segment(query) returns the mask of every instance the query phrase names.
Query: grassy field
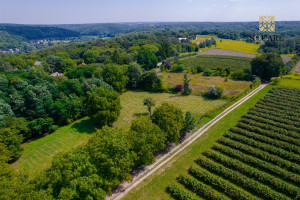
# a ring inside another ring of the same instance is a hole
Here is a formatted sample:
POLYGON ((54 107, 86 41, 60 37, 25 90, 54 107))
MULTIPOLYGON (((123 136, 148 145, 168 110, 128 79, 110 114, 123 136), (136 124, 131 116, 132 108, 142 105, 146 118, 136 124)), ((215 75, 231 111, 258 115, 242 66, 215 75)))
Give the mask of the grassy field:
MULTIPOLYGON (((83 144, 88 141, 88 140, 95 131, 93 121, 86 117, 67 126, 62 127, 53 133, 39 139, 23 144, 24 150, 21 157, 14 163, 12 165, 17 171, 22 170, 30 176, 34 176, 51 165, 51 162, 54 155, 60 152, 64 152, 70 150, 79 145, 83 144)), ((121 103, 123 107, 119 118, 114 125, 115 127, 120 128, 129 129, 131 120, 135 117, 141 115, 147 115, 147 108, 143 104, 144 97, 151 97, 156 100, 158 106, 163 102, 168 102, 181 108, 185 111, 191 110, 195 117, 200 117, 200 115, 208 111, 225 104, 227 100, 207 100, 200 96, 191 95, 186 97, 180 95, 164 93, 152 93, 141 91, 129 91, 121 95, 121 103)))
POLYGON ((48 135, 44 137, 28 143, 23 143, 24 150, 21 157, 14 163, 12 165, 14 169, 19 170, 24 170, 24 172, 30 176, 35 176, 39 174, 43 170, 50 166, 52 159, 54 155, 60 152, 64 152, 70 150, 79 145, 83 144, 88 141, 88 140, 95 131, 93 123, 87 116, 67 126, 62 127, 53 133, 48 135))
MULTIPOLYGON (((229 95, 232 96, 236 95, 250 87, 250 82, 244 81, 235 81, 230 79, 226 82, 225 83, 224 78, 218 76, 210 77, 204 76, 201 74, 189 74, 189 79, 191 79, 190 86, 193 90, 207 91, 211 85, 219 86, 223 86, 225 91, 224 92, 225 95, 229 95)), ((183 84, 183 80, 184 74, 182 73, 169 73, 163 72, 164 79, 164 83, 169 86, 175 86, 178 84, 183 84)))
POLYGON ((201 96, 192 95, 188 96, 184 96, 175 94, 163 93, 153 93, 141 91, 129 91, 121 95, 121 100, 122 108, 120 116, 118 120, 114 124, 115 127, 129 129, 130 127, 130 122, 137 116, 146 115, 148 114, 147 107, 143 105, 143 101, 144 97, 152 97, 156 101, 156 105, 153 110, 163 102, 167 102, 180 108, 184 111, 191 111, 194 116, 198 118, 200 117, 200 115, 208 111, 221 106, 225 104, 227 100, 212 100, 206 99, 201 96))
POLYGON ((238 57, 230 56, 223 56, 203 55, 197 55, 199 56, 194 56, 186 58, 180 59, 181 62, 187 66, 188 66, 192 67, 201 66, 207 69, 215 69, 220 66, 221 67, 225 68, 226 67, 230 67, 234 71, 240 70, 245 68, 249 68, 250 70, 251 64, 250 66, 251 59, 249 58, 238 57))
POLYGON ((286 79, 284 78, 279 80, 279 85, 284 86, 299 88, 300 88, 300 78, 299 80, 297 76, 294 76, 297 78, 293 79, 286 79))
POLYGON ((229 130, 230 128, 235 126, 242 116, 248 112, 249 108, 253 107, 273 86, 267 86, 255 95, 226 116, 212 127, 202 136, 182 152, 177 155, 172 162, 163 167, 157 172, 152 175, 148 178, 136 188, 131 191, 124 199, 129 200, 147 200, 154 199, 152 200, 162 199, 167 200, 172 199, 170 195, 166 192, 167 185, 176 182, 176 177, 180 174, 187 175, 187 169, 191 166, 196 166, 194 160, 197 159, 202 152, 210 148, 216 140, 229 130))
MULTIPOLYGON (((258 44, 250 43, 243 41, 239 41, 235 40, 225 39, 215 38, 217 43, 216 48, 215 46, 211 46, 210 48, 214 48, 230 50, 237 51, 241 52, 254 54, 258 54, 258 52, 257 51, 260 45, 258 44)), ((192 41, 194 43, 196 43, 207 39, 207 37, 204 37, 200 35, 196 37, 198 38, 197 39, 192 41)), ((203 49, 205 50, 208 49, 207 47, 203 49)), ((208 38, 211 37, 210 35, 208 38)))

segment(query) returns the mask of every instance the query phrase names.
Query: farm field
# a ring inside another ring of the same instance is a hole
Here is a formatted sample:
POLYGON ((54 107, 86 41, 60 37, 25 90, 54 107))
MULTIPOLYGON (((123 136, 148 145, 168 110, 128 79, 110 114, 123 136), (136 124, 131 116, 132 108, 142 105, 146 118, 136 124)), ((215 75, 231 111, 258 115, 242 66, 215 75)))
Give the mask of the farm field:
MULTIPOLYGON (((249 109, 255 105, 262 97, 264 97, 273 86, 269 85, 260 91, 251 98, 231 112, 212 127, 202 136, 193 143, 182 152, 175 156, 173 162, 168 164, 164 166, 158 171, 149 177, 137 187, 130 192, 128 194, 124 199, 129 200, 134 200, 165 199, 163 200, 173 199, 171 195, 165 191, 167 186, 168 185, 176 182, 176 177, 181 174, 188 175, 187 171, 190 166, 197 166, 194 160, 198 158, 200 154, 211 147, 219 137, 228 132, 230 128, 235 126, 243 115, 247 113, 249 109)), ((179 187, 183 188, 182 186, 179 187)))
MULTIPOLYGON (((217 43, 216 48, 214 45, 209 48, 211 48, 223 49, 236 51, 253 54, 258 54, 257 50, 258 50, 260 45, 259 44, 244 42, 246 41, 241 41, 226 39, 215 38, 215 39, 217 43)), ((191 42, 198 43, 203 40, 204 40, 208 39, 200 36, 197 36, 197 39, 191 42)), ((208 48, 204 48, 207 49, 209 49, 208 48)))
POLYGON ((212 199, 295 199, 299 195, 300 187, 300 149, 299 145, 300 133, 300 90, 295 88, 278 87, 280 88, 274 88, 245 115, 243 116, 236 126, 219 138, 212 148, 203 152, 203 154, 195 160, 196 166, 192 166, 185 175, 181 175, 177 178, 178 184, 177 186, 170 186, 174 199, 178 199, 179 194, 197 196, 212 199), (190 190, 190 194, 180 188, 176 188, 180 184, 190 190), (174 187, 177 189, 176 193, 173 191, 174 187))
POLYGON ((121 102, 122 108, 120 116, 114 124, 115 127, 129 129, 130 127, 130 122, 137 116, 144 115, 148 115, 147 107, 143 105, 143 101, 145 97, 152 97, 156 101, 156 105, 151 109, 153 110, 163 102, 167 102, 180 108, 184 111, 191 111, 193 115, 198 119, 202 114, 215 108, 220 107, 225 104, 226 104, 227 100, 212 100, 206 99, 201 96, 192 95, 184 96, 176 94, 162 93, 153 93, 142 91, 129 91, 121 95, 121 102))
POLYGON ((67 126, 62 127, 53 133, 45 136, 43 138, 37 139, 31 142, 25 143, 23 145, 24 150, 21 157, 14 163, 12 165, 13 168, 18 171, 23 170, 30 176, 35 176, 37 175, 51 165, 52 159, 54 155, 60 152, 65 152, 70 150, 79 145, 83 144, 88 141, 88 140, 95 131, 94 124, 87 116, 67 126))
POLYGON ((296 76, 293 76, 296 78, 290 79, 283 78, 279 80, 279 85, 284 86, 291 87, 300 88, 300 77, 296 76))
POLYGON ((181 62, 187 66, 194 67, 199 66, 199 65, 207 69, 215 69, 220 66, 221 67, 225 68, 226 67, 230 67, 234 71, 241 70, 245 68, 251 69, 251 64, 250 66, 251 59, 249 58, 237 57, 231 56, 227 56, 207 55, 197 55, 199 56, 194 56, 186 58, 180 59, 181 62))
MULTIPOLYGON (((223 86, 224 88, 224 94, 227 95, 232 96, 236 95, 249 88, 250 86, 250 82, 246 81, 237 81, 230 79, 226 82, 225 83, 224 78, 217 76, 208 77, 201 74, 189 74, 189 79, 191 79, 190 86, 193 90, 206 91, 210 88, 209 87, 213 85, 218 86, 223 86)), ((182 73, 169 73, 163 72, 164 79, 164 83, 169 86, 175 86, 178 84, 182 84, 184 79, 184 74, 182 73)))

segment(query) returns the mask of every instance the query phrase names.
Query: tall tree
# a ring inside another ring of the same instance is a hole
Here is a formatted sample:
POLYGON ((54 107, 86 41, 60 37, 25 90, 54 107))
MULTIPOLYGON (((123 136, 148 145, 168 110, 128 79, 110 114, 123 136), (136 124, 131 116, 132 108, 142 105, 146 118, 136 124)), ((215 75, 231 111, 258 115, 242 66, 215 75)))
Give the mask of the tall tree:
POLYGON ((189 82, 192 81, 188 78, 188 74, 186 72, 184 75, 184 82, 183 91, 183 95, 187 95, 191 94, 192 90, 189 86, 189 82))
POLYGON ((148 50, 141 50, 138 52, 137 61, 145 70, 149 70, 157 67, 158 60, 154 53, 148 50))
POLYGON ((115 90, 121 93, 124 92, 125 92, 127 83, 128 83, 129 78, 128 77, 126 74, 126 68, 125 70, 124 66, 116 65, 106 65, 103 69, 102 73, 102 77, 105 82, 111 85, 114 89, 115 90))
POLYGON ((156 103, 155 100, 151 97, 145 97, 143 103, 146 107, 147 106, 150 116, 151 114, 151 109, 153 105, 154 107, 156 103))
POLYGON ((137 65, 130 65, 128 68, 127 75, 129 79, 128 84, 129 88, 131 88, 136 89, 138 86, 140 79, 142 75, 142 71, 140 67, 137 65))
POLYGON ((116 91, 111 91, 108 89, 101 87, 100 87, 94 92, 89 92, 85 106, 87 113, 98 125, 103 126, 110 126, 114 123, 113 122, 117 120, 120 114, 121 107, 119 95, 116 91))
POLYGON ((252 74, 255 75, 256 75, 263 79, 269 80, 273 77, 277 77, 285 74, 286 73, 283 61, 280 55, 272 53, 267 53, 263 54, 254 58, 253 59, 251 62, 251 66, 252 74))
POLYGON ((149 117, 141 116, 143 117, 139 117, 132 121, 129 134, 129 140, 132 144, 132 150, 137 153, 137 159, 135 162, 137 167, 138 166, 143 165, 147 165, 153 162, 154 158, 154 153, 159 150, 163 150, 165 148, 165 144, 166 138, 165 134, 156 124, 152 123, 151 119, 149 117))
POLYGON ((167 103, 163 103, 161 106, 156 108, 151 117, 152 121, 157 125, 166 133, 167 137, 167 141, 177 143, 179 142, 180 135, 180 131, 183 127, 184 123, 184 118, 181 109, 167 103))

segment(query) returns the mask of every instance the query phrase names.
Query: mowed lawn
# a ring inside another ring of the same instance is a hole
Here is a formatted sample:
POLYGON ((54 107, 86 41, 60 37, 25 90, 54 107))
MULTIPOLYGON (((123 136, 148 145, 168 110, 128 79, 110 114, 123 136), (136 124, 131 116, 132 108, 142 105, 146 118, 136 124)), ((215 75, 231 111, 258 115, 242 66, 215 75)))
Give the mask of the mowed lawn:
POLYGON ((180 62, 187 66, 192 67, 202 66, 206 69, 217 69, 217 67, 222 67, 224 68, 229 67, 234 71, 242 70, 242 69, 246 68, 250 69, 251 67, 251 58, 247 58, 234 56, 229 56, 209 55, 197 55, 199 56, 194 56, 180 59, 180 62))
MULTIPOLYGON (((220 86, 224 87, 224 94, 227 95, 232 96, 236 95, 249 88, 251 83, 248 81, 237 81, 230 79, 229 78, 226 82, 224 77, 216 76, 211 76, 213 77, 204 76, 201 74, 189 74, 189 79, 191 79, 190 83, 190 87, 194 90, 198 90, 203 92, 208 90, 210 86, 220 86)), ((164 83, 169 86, 175 86, 178 84, 183 84, 184 77, 184 73, 169 73, 163 72, 164 83)))
POLYGON ((177 183, 176 178, 179 174, 187 175, 187 171, 190 166, 197 166, 194 161, 200 156, 202 152, 212 147, 216 140, 224 134, 229 131, 230 128, 235 126, 242 116, 247 113, 249 109, 255 105, 262 97, 266 95, 269 90, 273 87, 269 85, 260 91, 251 98, 238 107, 222 119, 213 126, 205 133, 193 143, 183 151, 174 157, 173 161, 169 163, 164 166, 159 170, 150 176, 141 183, 126 196, 122 199, 127 200, 154 200, 161 199, 168 200, 174 199, 166 191, 167 186, 172 183, 177 183))
POLYGON ((185 112, 190 110, 194 116, 198 118, 200 117, 200 115, 215 108, 219 107, 225 104, 227 100, 212 100, 206 99, 201 96, 191 95, 187 96, 183 96, 179 94, 161 93, 153 93, 142 91, 129 91, 121 95, 121 102, 122 108, 120 116, 118 120, 114 123, 114 127, 121 128, 129 129, 131 122, 134 118, 138 116, 147 115, 148 113, 147 107, 143 105, 143 101, 145 97, 152 97, 156 102, 156 106, 152 107, 152 111, 158 106, 165 102, 169 103, 176 106, 180 108, 185 112))
POLYGON ((95 133, 95 130, 93 122, 87 116, 67 126, 62 127, 53 133, 45 136, 41 138, 28 143, 23 143, 24 150, 21 157, 14 163, 12 165, 17 171, 22 170, 31 177, 37 175, 41 172, 46 169, 50 166, 54 155, 60 152, 68 151, 79 145, 86 143, 93 133, 95 133))

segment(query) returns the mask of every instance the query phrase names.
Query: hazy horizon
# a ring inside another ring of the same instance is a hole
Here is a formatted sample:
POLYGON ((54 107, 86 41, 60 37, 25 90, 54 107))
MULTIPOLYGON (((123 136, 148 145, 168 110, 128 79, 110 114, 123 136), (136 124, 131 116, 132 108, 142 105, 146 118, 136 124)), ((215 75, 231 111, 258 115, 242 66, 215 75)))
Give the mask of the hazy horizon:
POLYGON ((29 0, 25 1, 19 0, 12 0, 8 1, 0 0, 1 5, 0 10, 0 23, 18 24, 47 25, 70 24, 86 24, 109 23, 147 23, 170 22, 257 22, 260 15, 270 15, 275 16, 276 21, 300 21, 300 13, 297 11, 300 6, 300 1, 294 0, 283 2, 280 0, 268 0, 264 1, 254 0, 214 0, 210 1, 194 0, 153 0, 150 2, 146 0, 125 0, 127 1, 115 0, 108 1, 90 0, 83 1, 75 0, 29 0))

